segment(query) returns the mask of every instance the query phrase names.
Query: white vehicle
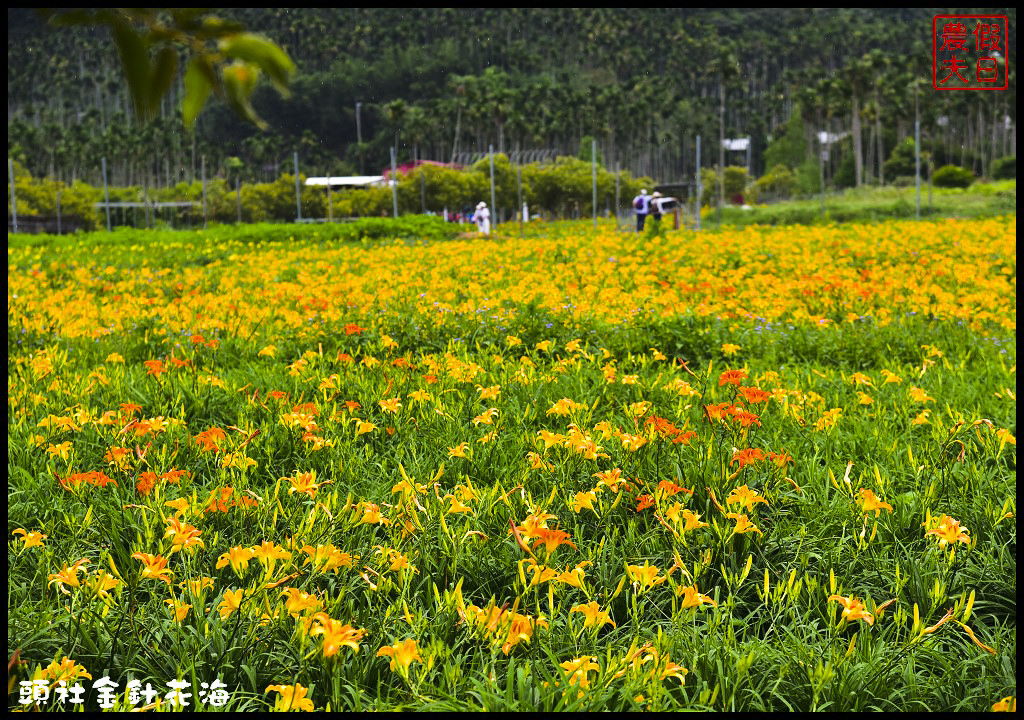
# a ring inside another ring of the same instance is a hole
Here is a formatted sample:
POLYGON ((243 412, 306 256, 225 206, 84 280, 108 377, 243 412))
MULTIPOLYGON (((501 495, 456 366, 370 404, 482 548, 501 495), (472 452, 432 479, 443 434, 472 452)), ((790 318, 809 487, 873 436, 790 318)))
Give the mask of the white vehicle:
POLYGON ((653 197, 650 202, 651 206, 650 212, 664 215, 669 214, 675 210, 680 204, 679 199, 672 197, 653 197))

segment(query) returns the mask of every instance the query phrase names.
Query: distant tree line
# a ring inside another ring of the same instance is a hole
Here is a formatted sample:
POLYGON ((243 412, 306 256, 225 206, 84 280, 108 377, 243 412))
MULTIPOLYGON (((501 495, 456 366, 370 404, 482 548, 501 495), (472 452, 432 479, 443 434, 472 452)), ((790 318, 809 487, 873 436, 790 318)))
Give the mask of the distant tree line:
MULTIPOLYGON (((184 181, 168 187, 115 186, 107 189, 112 204, 133 203, 131 208, 114 208, 111 225, 141 227, 166 224, 177 228, 209 222, 219 223, 281 221, 294 221, 298 214, 295 175, 284 173, 267 182, 240 182, 231 186, 225 178, 213 178, 205 183, 184 181), (158 203, 193 203, 189 206, 159 208, 158 203)), ((328 191, 325 186, 306 186, 304 175, 299 178, 298 191, 302 219, 314 219, 393 216, 395 200, 400 214, 430 214, 468 217, 481 199, 491 205, 491 162, 487 157, 462 170, 425 164, 399 176, 394 199, 389 185, 381 184, 328 191)), ((594 213, 592 165, 578 158, 562 157, 551 163, 514 166, 504 154, 494 155, 494 220, 511 220, 525 203, 531 214, 552 218, 589 217, 594 213)), ((55 219, 59 202, 64 216, 75 215, 86 230, 106 227, 105 208, 96 205, 104 200, 103 188, 78 181, 69 186, 57 180, 33 177, 20 163, 13 163, 18 217, 32 216, 55 219)), ((642 187, 653 187, 651 178, 633 178, 627 170, 615 174, 601 167, 596 174, 597 211, 600 216, 614 215, 619 207, 626 208, 642 187)))
MULTIPOLYGON (((113 43, 101 33, 75 28, 50 29, 32 9, 8 8, 8 124, 9 154, 34 176, 99 185, 101 160, 106 157, 110 184, 125 186, 168 187, 198 179, 203 171, 228 182, 270 182, 291 171, 293 153, 299 152, 303 174, 375 174, 388 165, 393 147, 399 161, 481 156, 491 148, 514 158, 531 149, 554 149, 573 157, 585 138, 595 138, 605 167, 670 182, 695 177, 696 136, 702 137, 701 166, 747 165, 746 155, 722 152, 720 138, 751 137, 749 175, 760 178, 786 167, 802 190, 812 192, 822 177, 832 187, 894 182, 907 171, 890 163, 920 117, 923 149, 931 166, 958 165, 979 176, 991 174, 997 159, 1015 155, 1015 67, 1011 65, 1009 90, 996 92, 937 92, 930 86, 932 9, 747 10, 498 8, 478 9, 325 8, 219 9, 214 11, 276 41, 298 66, 287 102, 270 90, 257 91, 253 106, 270 127, 266 132, 241 122, 223 105, 211 104, 191 132, 184 129, 180 113, 183 85, 178 79, 150 122, 130 124, 131 101, 113 43), (817 133, 824 131, 836 138, 821 169, 817 133)), ((1015 58, 1015 10, 1010 10, 1009 54, 1015 58)))

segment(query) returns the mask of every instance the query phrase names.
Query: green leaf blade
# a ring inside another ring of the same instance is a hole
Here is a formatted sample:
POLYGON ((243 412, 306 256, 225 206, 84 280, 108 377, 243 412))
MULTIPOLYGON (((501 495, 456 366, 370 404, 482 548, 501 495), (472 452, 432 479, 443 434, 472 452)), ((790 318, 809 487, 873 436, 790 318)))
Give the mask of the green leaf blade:
POLYGON ((212 88, 209 78, 212 70, 201 56, 196 56, 191 59, 186 69, 184 80, 185 95, 182 106, 184 124, 187 128, 191 128, 209 96, 212 88))

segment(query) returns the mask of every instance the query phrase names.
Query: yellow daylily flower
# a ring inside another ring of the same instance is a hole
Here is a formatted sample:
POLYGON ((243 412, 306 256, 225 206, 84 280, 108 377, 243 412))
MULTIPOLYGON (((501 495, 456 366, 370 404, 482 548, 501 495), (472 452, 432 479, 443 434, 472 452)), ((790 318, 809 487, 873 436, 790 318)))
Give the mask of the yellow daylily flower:
POLYGON ((408 638, 391 646, 382 647, 377 653, 375 657, 391 657, 389 668, 393 671, 397 671, 402 674, 407 674, 409 667, 412 662, 422 662, 422 658, 419 652, 416 641, 412 638, 408 638))
POLYGON ((22 535, 23 548, 25 549, 36 546, 43 547, 43 540, 47 539, 47 536, 38 532, 33 531, 29 532, 21 528, 13 530, 12 535, 22 535))
POLYGON ((244 589, 232 590, 225 590, 222 602, 218 604, 218 610, 221 620, 227 619, 232 614, 239 609, 244 596, 244 589))
POLYGON ((271 685, 266 688, 266 692, 275 692, 279 694, 275 702, 274 711, 305 711, 310 712, 316 710, 312 700, 307 697, 308 689, 297 683, 294 685, 287 686, 283 685, 271 685))
POLYGON ((584 614, 584 627, 590 627, 599 628, 605 624, 611 624, 614 628, 616 625, 610 618, 609 612, 601 610, 599 605, 595 600, 587 604, 579 604, 571 608, 570 612, 579 612, 584 614))

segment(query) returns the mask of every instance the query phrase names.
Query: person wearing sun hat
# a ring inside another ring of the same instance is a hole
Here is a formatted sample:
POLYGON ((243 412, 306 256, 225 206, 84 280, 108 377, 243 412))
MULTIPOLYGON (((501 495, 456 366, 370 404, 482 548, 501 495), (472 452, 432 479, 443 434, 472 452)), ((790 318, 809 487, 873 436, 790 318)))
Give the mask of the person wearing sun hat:
POLYGON ((486 202, 481 201, 476 207, 473 217, 473 221, 477 224, 478 230, 482 235, 490 235, 490 213, 488 208, 486 202))
POLYGON ((659 191, 655 191, 650 199, 649 212, 653 220, 657 222, 661 220, 662 214, 662 209, 659 200, 663 196, 659 191))
POLYGON ((662 217, 662 210, 661 203, 662 195, 659 191, 655 191, 651 196, 649 200, 649 214, 651 218, 651 222, 648 230, 647 237, 654 237, 660 235, 661 229, 660 225, 662 217))

